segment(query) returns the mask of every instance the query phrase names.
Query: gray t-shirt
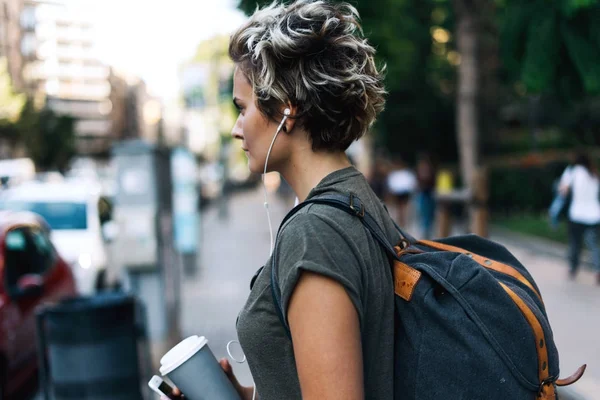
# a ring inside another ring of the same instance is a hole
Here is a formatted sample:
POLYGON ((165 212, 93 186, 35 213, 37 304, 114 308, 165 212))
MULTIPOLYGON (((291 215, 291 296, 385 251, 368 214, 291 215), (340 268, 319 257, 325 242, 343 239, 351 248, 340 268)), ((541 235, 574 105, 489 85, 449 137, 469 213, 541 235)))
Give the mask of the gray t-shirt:
MULTIPOLYGON (((285 225, 278 238, 278 283, 281 289, 283 309, 287 310, 291 295, 302 271, 315 272, 334 279, 343 285, 356 308, 359 318, 362 339, 365 398, 375 400, 393 399, 394 299, 393 283, 389 261, 383 249, 356 217, 330 206, 312 204, 302 209, 285 225)), ((237 327, 239 340, 247 358, 260 400, 302 399, 292 343, 278 317, 271 291, 271 259, 257 276, 246 304, 240 312, 237 327)), ((370 188, 363 175, 352 166, 332 173, 325 178, 311 191, 308 198, 335 192, 356 194, 362 201, 366 209, 385 231, 393 244, 400 239, 384 207, 370 188)))

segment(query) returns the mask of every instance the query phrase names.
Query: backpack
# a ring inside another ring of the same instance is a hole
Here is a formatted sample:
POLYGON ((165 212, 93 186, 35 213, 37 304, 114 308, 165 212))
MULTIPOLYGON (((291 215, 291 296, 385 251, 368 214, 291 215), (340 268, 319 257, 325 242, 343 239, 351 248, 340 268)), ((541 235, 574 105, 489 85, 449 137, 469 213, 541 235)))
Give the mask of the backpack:
MULTIPOLYGON (((308 204, 325 204, 355 215, 385 250, 391 262, 395 288, 394 393, 396 399, 449 399, 456 400, 557 399, 556 387, 575 383, 585 373, 585 364, 567 379, 559 379, 559 360, 550 325, 539 289, 525 267, 503 246, 475 235, 458 236, 436 241, 418 241, 406 234, 396 225, 401 238, 400 244, 392 245, 383 231, 365 209, 363 203, 354 195, 332 194, 306 200, 290 211, 281 224, 280 230, 293 215, 308 204)), ((272 259, 271 291, 280 321, 292 338, 281 308, 281 293, 277 281, 277 245, 272 259)))

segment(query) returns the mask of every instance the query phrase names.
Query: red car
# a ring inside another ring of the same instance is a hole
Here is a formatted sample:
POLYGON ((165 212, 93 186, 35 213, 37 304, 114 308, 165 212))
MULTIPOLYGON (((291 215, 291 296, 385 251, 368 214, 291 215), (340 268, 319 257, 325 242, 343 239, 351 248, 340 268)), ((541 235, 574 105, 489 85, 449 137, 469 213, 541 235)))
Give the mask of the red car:
POLYGON ((0 400, 11 399, 32 380, 38 365, 36 337, 35 310, 40 305, 56 302, 62 298, 76 296, 76 290, 73 275, 68 265, 57 253, 49 238, 49 227, 42 218, 33 213, 1 211, 0 216, 0 400))

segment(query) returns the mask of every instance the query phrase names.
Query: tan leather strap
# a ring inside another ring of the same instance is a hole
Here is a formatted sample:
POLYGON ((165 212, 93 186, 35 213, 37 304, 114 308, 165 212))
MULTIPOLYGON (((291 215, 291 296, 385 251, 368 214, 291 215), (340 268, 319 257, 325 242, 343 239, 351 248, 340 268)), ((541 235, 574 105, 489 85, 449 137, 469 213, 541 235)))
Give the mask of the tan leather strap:
POLYGON ((553 382, 548 382, 549 378, 548 354, 546 344, 545 337, 543 329, 535 315, 522 299, 511 289, 501 282, 498 282, 518 307, 532 329, 535 338, 535 342, 538 358, 538 377, 541 385, 540 389, 541 399, 555 399, 555 391, 553 382))
POLYGON ((417 244, 421 244, 438 250, 455 252, 467 255, 479 264, 485 268, 506 274, 516 279, 531 289, 538 297, 543 305, 543 301, 541 296, 529 280, 524 277, 519 271, 509 265, 498 262, 478 255, 461 248, 436 242, 425 240, 417 241, 417 244))
POLYGON ((557 399, 556 394, 556 389, 555 385, 551 382, 542 385, 539 392, 537 399, 542 400, 555 400, 557 399))
POLYGON ((576 382, 581 378, 585 371, 587 366, 588 365, 584 364, 572 375, 566 378, 557 380, 556 383, 557 386, 567 386, 572 384, 576 382))

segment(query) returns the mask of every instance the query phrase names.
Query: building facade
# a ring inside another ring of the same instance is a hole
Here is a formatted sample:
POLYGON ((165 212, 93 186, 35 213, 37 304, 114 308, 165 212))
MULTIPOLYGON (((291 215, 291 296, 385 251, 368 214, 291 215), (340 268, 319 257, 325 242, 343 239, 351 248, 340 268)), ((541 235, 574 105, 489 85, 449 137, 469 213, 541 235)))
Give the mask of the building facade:
POLYGON ((113 142, 133 134, 126 126, 133 124, 129 118, 137 118, 137 114, 128 112, 131 94, 129 79, 116 73, 108 66, 99 61, 95 53, 93 24, 80 13, 74 11, 60 1, 34 0, 24 0, 21 17, 22 36, 21 49, 25 62, 23 76, 27 93, 35 99, 38 106, 45 105, 57 113, 73 116, 76 120, 76 144, 78 154, 86 156, 108 155, 113 142))
POLYGON ((0 57, 6 58, 8 71, 12 81, 12 85, 16 91, 20 91, 24 89, 24 85, 22 73, 23 63, 23 59, 20 46, 22 38, 21 15, 24 4, 24 0, 0 0, 0 57))

